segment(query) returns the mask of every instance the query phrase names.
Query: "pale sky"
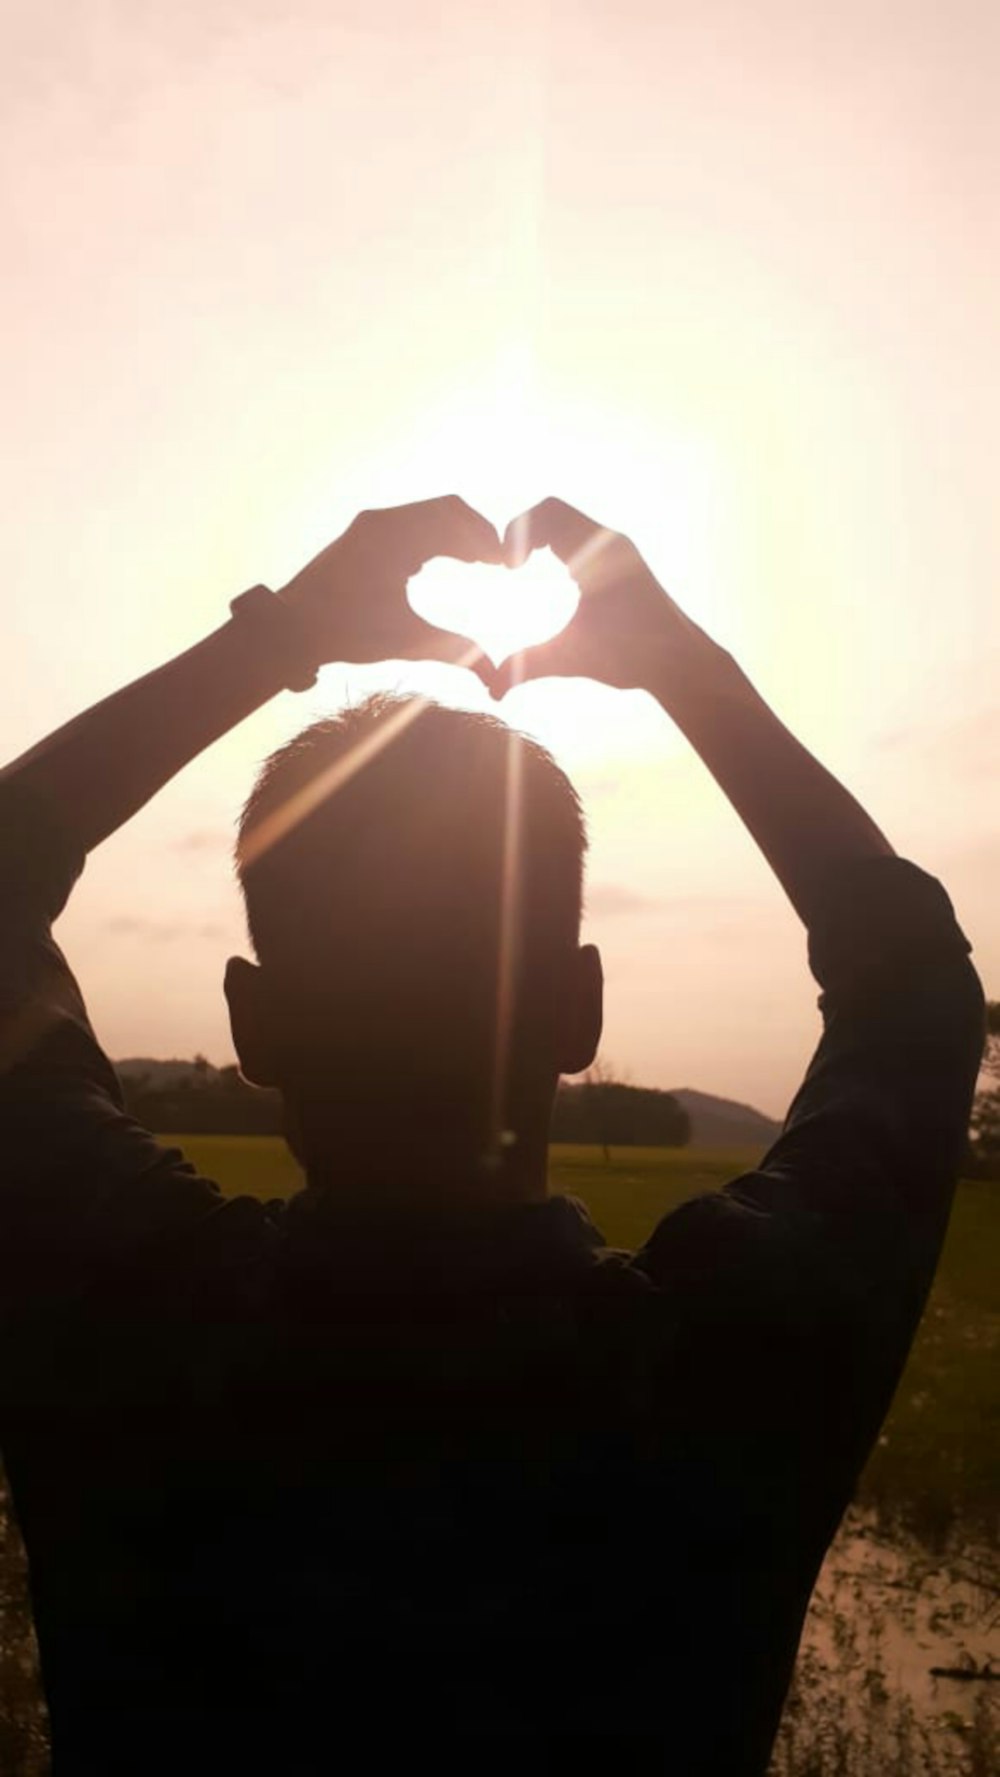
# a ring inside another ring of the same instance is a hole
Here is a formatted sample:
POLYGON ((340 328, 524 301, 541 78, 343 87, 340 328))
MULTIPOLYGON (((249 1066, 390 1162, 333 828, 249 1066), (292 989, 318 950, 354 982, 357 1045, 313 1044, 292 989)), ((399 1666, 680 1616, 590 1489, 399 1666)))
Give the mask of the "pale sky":
MULTIPOLYGON (((9 758, 80 708, 218 627, 234 594, 258 580, 278 586, 361 508, 458 491, 499 524, 550 492, 631 533, 675 598, 729 648, 785 721, 861 797, 897 848, 946 882, 990 994, 1000 997, 1000 518, 1000 104, 1000 12, 992 2, 705 0, 510 0, 492 9, 452 0, 190 0, 187 9, 135 0, 0 0, 0 171, 5 273, 0 293, 5 465, 1 750, 9 758)), ((582 791, 593 834, 586 936, 602 945, 608 981, 605 1059, 640 1084, 699 1086, 783 1114, 820 1031, 802 929, 729 806, 668 721, 644 696, 547 684, 515 693, 503 711, 550 743, 582 791)), ((485 706, 485 692, 452 670, 326 669, 315 693, 282 696, 200 760, 93 858, 58 931, 109 1053, 232 1055, 221 985, 226 955, 247 949, 227 846, 256 761, 307 721, 380 684, 485 706)))

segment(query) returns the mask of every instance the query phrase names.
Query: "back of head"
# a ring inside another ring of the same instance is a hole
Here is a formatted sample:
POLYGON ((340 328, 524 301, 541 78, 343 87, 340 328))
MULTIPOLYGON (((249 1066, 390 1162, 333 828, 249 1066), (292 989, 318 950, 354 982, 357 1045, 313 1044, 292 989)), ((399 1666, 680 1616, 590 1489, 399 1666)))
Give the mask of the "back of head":
POLYGON ((481 1127, 501 1065, 507 1073, 507 1095, 517 1100, 555 1084, 550 1029, 563 971, 578 945, 586 835, 580 805, 570 782, 544 749, 493 717, 448 709, 423 699, 378 697, 307 729, 268 760, 242 813, 236 856, 251 937, 281 1028, 285 1092, 373 1117, 386 1108, 414 1118, 467 1117, 481 1127))

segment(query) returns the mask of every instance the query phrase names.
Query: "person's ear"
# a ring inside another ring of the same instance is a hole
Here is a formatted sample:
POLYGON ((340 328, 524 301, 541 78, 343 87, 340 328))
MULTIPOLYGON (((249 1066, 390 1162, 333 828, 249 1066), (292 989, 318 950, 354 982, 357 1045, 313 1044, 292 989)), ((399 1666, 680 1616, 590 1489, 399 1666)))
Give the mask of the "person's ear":
POLYGON ((603 1024, 603 971, 600 953, 596 946, 588 944, 577 949, 571 960, 560 1022, 558 1064, 560 1074, 572 1075, 582 1072, 592 1064, 599 1046, 603 1024))
POLYGON ((242 958, 232 957, 227 962, 224 980, 224 990, 229 1010, 230 1024, 241 1073, 248 1083, 261 1087, 272 1087, 278 1084, 277 1076, 275 1035, 267 1002, 264 977, 261 968, 242 958))

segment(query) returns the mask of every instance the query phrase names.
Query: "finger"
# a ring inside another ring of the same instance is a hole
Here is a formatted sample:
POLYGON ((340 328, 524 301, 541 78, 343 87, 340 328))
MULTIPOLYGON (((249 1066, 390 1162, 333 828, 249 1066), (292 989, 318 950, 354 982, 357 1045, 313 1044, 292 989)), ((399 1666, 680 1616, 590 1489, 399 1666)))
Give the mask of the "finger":
POLYGON ((580 667, 563 641, 559 640, 514 653, 496 668, 490 688, 493 696, 499 698, 524 683, 543 678, 580 676, 580 667))
POLYGON ((504 558, 509 567, 520 566, 534 550, 548 546, 572 570, 573 559, 584 557, 588 551, 599 546, 600 539, 614 535, 586 515, 558 499, 550 497, 517 517, 506 529, 503 540, 504 558))
POLYGON ((496 528, 481 514, 456 495, 441 503, 447 509, 443 515, 449 536, 449 548, 438 553, 447 553, 460 560, 500 565, 503 561, 502 543, 496 528))
POLYGON ((469 668, 481 682, 491 696, 497 696, 496 689, 497 670, 493 662, 483 653, 478 660, 470 664, 469 668))
POLYGON ((458 496, 446 496, 393 509, 389 514, 373 515, 393 519, 406 557, 407 571, 411 576, 430 559, 443 555, 467 562, 501 563, 503 559, 500 537, 493 525, 458 496))
POLYGON ((417 618, 415 627, 408 638, 405 654, 407 659, 436 661, 474 671, 490 689, 495 668, 482 648, 470 639, 417 618))

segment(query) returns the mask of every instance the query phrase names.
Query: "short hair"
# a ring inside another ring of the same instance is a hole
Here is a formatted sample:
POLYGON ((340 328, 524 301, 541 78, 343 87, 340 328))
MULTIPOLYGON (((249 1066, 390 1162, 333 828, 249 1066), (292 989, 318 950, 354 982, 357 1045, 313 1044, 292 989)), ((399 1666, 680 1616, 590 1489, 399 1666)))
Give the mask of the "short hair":
POLYGON ((316 721, 266 760, 241 815, 235 854, 251 942, 260 962, 293 972, 298 964, 321 971, 324 948, 343 954, 356 935, 392 946, 397 933, 436 966, 457 970, 496 954, 505 922, 519 963, 538 965, 579 941, 587 831, 579 799, 568 778, 545 748, 493 716, 456 710, 420 697, 376 695, 334 717, 316 721))

